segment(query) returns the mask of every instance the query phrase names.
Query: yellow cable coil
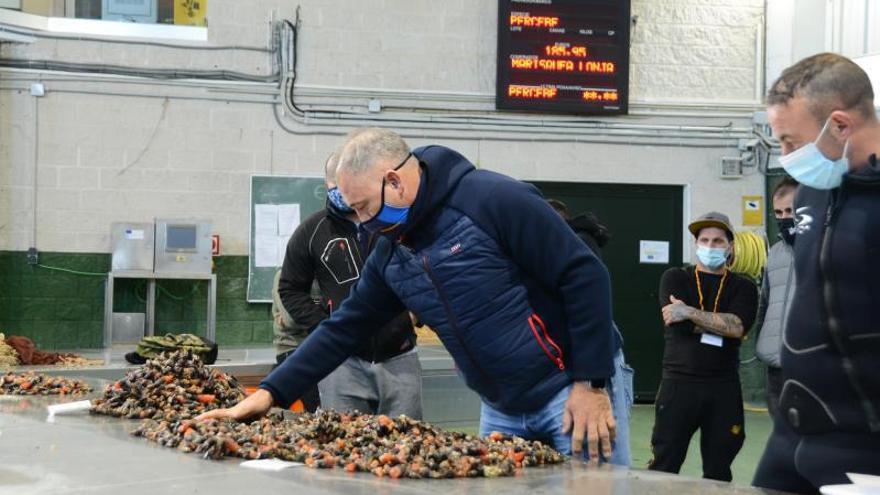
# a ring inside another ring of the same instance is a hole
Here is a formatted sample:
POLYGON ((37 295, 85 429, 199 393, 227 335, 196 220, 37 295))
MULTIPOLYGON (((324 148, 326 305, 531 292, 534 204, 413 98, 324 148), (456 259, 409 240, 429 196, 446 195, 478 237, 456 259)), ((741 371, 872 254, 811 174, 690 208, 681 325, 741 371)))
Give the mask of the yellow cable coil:
POLYGON ((734 272, 748 276, 754 281, 759 279, 767 262, 768 252, 767 242, 763 236, 750 231, 740 232, 735 234, 735 253, 734 260, 730 268, 734 272))

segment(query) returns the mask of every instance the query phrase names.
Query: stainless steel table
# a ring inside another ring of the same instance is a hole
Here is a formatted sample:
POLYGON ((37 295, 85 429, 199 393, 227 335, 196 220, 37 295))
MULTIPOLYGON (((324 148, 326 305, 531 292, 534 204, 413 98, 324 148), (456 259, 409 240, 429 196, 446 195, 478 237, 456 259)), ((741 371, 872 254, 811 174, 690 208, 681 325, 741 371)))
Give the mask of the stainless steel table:
POLYGON ((199 274, 189 273, 158 273, 150 271, 126 270, 127 271, 109 271, 105 289, 104 321, 103 328, 103 344, 105 348, 111 347, 113 343, 112 323, 113 319, 113 308, 115 279, 119 278, 136 279, 147 279, 145 327, 145 336, 154 336, 155 322, 155 302, 156 280, 203 280, 209 282, 208 299, 207 306, 206 337, 215 342, 217 281, 216 274, 210 273, 199 274))
POLYGON ((350 474, 340 470, 315 470, 303 467, 270 473, 241 468, 237 460, 207 461, 198 456, 156 446, 140 438, 131 437, 127 432, 136 427, 137 422, 83 413, 56 417, 53 422, 47 422, 45 406, 55 401, 44 398, 26 398, 18 401, 0 400, 0 494, 106 494, 147 495, 173 493, 221 495, 247 493, 257 495, 323 494, 372 495, 389 493, 416 494, 513 494, 668 495, 714 495, 772 493, 733 485, 644 471, 610 467, 588 468, 578 463, 543 469, 530 469, 513 478, 444 480, 403 480, 380 479, 365 473, 350 474))

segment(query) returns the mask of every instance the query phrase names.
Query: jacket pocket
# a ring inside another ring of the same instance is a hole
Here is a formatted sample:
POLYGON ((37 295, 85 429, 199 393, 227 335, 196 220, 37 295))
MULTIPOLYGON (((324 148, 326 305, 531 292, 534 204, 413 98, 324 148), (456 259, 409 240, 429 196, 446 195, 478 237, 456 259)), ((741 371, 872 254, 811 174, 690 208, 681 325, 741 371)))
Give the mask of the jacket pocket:
POLYGON ((780 412, 795 432, 805 435, 823 433, 834 429, 837 425, 837 420, 828 405, 821 399, 819 395, 799 381, 789 379, 784 383, 780 399, 780 412))
POLYGON ((545 324, 538 315, 534 313, 528 317, 528 322, 532 333, 537 342, 549 359, 561 370, 565 369, 563 353, 561 349, 552 339, 547 331, 545 324))

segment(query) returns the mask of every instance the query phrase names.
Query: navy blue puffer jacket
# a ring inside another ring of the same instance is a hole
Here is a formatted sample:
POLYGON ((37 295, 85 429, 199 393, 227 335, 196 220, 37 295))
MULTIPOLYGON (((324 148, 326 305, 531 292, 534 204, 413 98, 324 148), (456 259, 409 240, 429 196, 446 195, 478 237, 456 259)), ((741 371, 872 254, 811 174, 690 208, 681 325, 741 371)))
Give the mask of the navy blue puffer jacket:
POLYGON ((572 380, 606 379, 613 375, 613 357, 622 345, 611 316, 610 282, 606 268, 532 186, 493 172, 478 170, 459 153, 441 146, 428 146, 414 151, 422 170, 420 189, 401 237, 393 242, 382 238, 376 245, 348 299, 304 341, 300 348, 260 384, 284 407, 333 370, 377 329, 406 308, 418 315, 419 319, 436 331, 470 387, 495 408, 513 413, 537 410, 572 380))

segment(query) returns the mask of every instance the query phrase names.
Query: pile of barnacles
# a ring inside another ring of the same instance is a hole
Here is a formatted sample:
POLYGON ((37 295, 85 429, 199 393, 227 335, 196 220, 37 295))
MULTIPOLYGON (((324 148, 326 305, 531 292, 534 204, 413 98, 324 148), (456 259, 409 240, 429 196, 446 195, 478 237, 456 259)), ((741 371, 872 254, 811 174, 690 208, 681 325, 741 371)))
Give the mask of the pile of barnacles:
POLYGON ((132 434, 183 452, 195 452, 212 459, 235 457, 250 459, 276 458, 302 463, 315 468, 342 468, 350 472, 370 472, 380 477, 439 478, 512 476, 520 468, 556 464, 566 460, 563 455, 539 442, 529 442, 520 438, 494 433, 484 440, 463 433, 443 431, 429 424, 401 416, 397 418, 325 410, 312 414, 301 414, 292 419, 283 419, 279 416, 269 416, 248 424, 225 420, 191 421, 145 421, 132 434))
POLYGON ((92 390, 90 386, 82 380, 63 377, 57 377, 31 372, 19 373, 7 373, 0 376, 0 395, 79 395, 87 393, 92 390))
POLYGON ((244 391, 234 377, 205 366, 198 357, 190 351, 184 350, 164 354, 148 361, 145 365, 127 373, 125 377, 106 387, 102 398, 94 400, 91 412, 127 418, 166 420, 170 421, 191 418, 211 409, 231 407, 244 398, 244 391))

